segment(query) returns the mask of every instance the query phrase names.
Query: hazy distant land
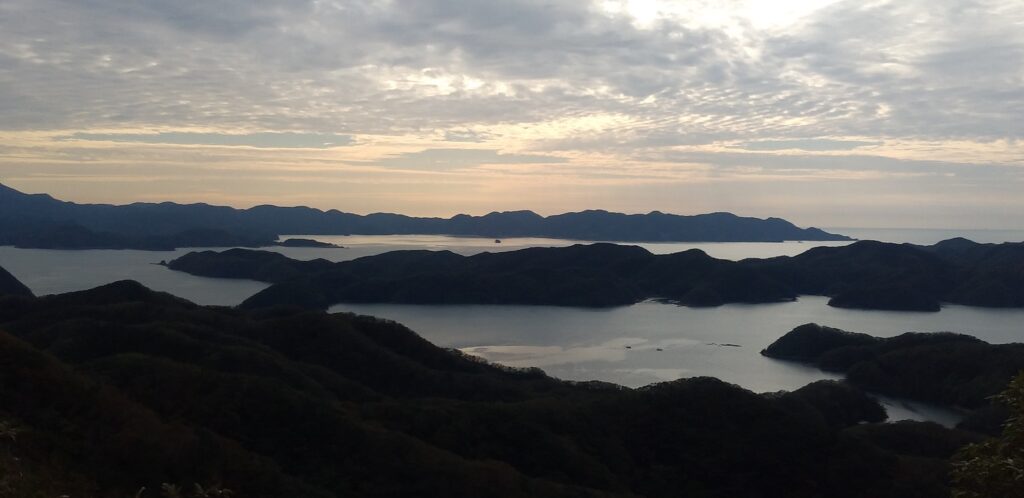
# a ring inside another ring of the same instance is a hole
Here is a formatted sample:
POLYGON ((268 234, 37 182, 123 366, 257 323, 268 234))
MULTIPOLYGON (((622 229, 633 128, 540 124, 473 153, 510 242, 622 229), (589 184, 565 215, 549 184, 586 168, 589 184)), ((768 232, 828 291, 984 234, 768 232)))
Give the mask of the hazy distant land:
POLYGON ((82 204, 61 201, 44 194, 28 194, 0 185, 0 245, 13 245, 25 248, 171 250, 178 247, 262 247, 276 245, 280 234, 339 235, 373 235, 428 234, 501 238, 512 237, 542 237, 592 241, 703 242, 776 242, 788 240, 839 241, 852 239, 815 228, 800 228, 780 218, 759 219, 720 213, 684 216, 655 212, 631 215, 594 210, 543 217, 530 211, 496 212, 481 216, 457 215, 451 218, 421 218, 385 213, 363 215, 301 207, 281 207, 266 205, 243 209, 203 204, 139 203, 126 205, 82 204))

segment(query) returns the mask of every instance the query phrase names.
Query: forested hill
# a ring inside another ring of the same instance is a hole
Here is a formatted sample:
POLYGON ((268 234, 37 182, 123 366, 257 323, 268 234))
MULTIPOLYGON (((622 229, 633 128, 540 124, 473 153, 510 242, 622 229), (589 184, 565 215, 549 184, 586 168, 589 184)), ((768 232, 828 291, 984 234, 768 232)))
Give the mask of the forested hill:
POLYGON ((220 252, 192 252, 168 263, 169 268, 207 277, 255 279, 275 284, 242 303, 248 307, 287 304, 324 308, 338 302, 385 302, 431 304, 534 304, 584 306, 610 306, 630 304, 655 297, 693 306, 713 306, 729 303, 760 303, 792 300, 803 294, 830 296, 829 304, 838 307, 895 310, 939 311, 942 302, 994 307, 1024 307, 1024 243, 981 244, 959 239, 928 246, 861 241, 847 246, 814 248, 796 256, 736 261, 715 259, 696 249, 673 254, 655 255, 640 247, 610 244, 577 245, 559 248, 531 248, 514 251, 463 256, 446 251, 396 251, 339 263, 292 260, 278 253, 237 249, 220 252))
POLYGON ((850 240, 815 228, 800 228, 787 221, 776 218, 761 219, 718 213, 684 216, 655 212, 631 215, 594 210, 544 217, 528 211, 496 212, 481 216, 458 215, 451 218, 421 218, 385 213, 363 215, 301 207, 281 207, 266 205, 243 209, 203 204, 139 203, 125 205, 79 204, 57 200, 45 194, 28 195, 0 184, 0 244, 24 247, 72 249, 103 248, 168 249, 178 247, 254 247, 272 245, 279 234, 364 235, 424 234, 495 237, 546 237, 585 240, 636 241, 720 241, 850 240))
POLYGON ((0 267, 0 295, 9 294, 14 295, 31 296, 32 292, 21 282, 15 277, 5 270, 4 268, 0 267))
POLYGON ((887 339, 811 324, 805 324, 794 329, 767 347, 761 354, 769 357, 812 364, 822 369, 846 374, 848 381, 873 392, 945 405, 976 409, 988 406, 992 397, 1004 391, 1012 379, 1024 370, 1024 343, 991 345, 972 336, 950 333, 907 333, 887 339))
POLYGON ((126 280, 87 291, 42 298, 0 295, 0 493, 29 498, 48 496, 101 497, 157 496, 163 483, 189 491, 201 484, 207 497, 226 487, 239 497, 531 496, 764 497, 947 497, 948 457, 976 436, 926 423, 874 424, 884 416, 878 404, 853 387, 829 382, 816 383, 792 393, 758 395, 711 378, 686 379, 633 390, 600 383, 568 383, 549 378, 538 370, 507 370, 435 347, 398 324, 373 318, 282 308, 252 311, 202 307, 126 280))

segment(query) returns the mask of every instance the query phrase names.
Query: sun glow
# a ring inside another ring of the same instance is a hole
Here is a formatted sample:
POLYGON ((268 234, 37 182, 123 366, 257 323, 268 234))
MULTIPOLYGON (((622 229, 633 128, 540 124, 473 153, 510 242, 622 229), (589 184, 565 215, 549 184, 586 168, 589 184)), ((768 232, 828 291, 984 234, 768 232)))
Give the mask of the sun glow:
POLYGON ((771 30, 782 29, 800 21, 816 11, 838 2, 839 0, 759 0, 703 1, 640 0, 608 0, 601 3, 601 9, 611 15, 625 15, 631 17, 637 26, 649 26, 663 18, 689 26, 703 26, 713 28, 771 30))

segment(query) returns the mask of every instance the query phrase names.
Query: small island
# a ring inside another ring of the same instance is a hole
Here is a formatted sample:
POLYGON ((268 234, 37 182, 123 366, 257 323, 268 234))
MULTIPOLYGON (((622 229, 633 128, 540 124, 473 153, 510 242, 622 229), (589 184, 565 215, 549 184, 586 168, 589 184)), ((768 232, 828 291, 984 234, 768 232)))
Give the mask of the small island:
POLYGON ((274 245, 281 247, 306 248, 335 248, 342 249, 344 246, 312 239, 298 238, 291 238, 278 242, 274 245))

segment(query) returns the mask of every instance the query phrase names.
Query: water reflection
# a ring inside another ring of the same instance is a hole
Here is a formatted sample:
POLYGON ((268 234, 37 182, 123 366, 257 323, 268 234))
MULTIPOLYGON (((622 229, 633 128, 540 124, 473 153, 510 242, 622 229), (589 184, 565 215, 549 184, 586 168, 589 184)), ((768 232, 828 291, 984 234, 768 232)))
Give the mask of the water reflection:
POLYGON ((568 364, 592 362, 622 362, 627 359, 627 355, 671 352, 671 350, 699 344, 696 340, 683 338, 652 342, 646 339, 621 337, 593 345, 580 345, 567 347, 557 346, 501 345, 476 346, 461 348, 462 352, 484 358, 490 361, 514 367, 547 367, 568 364))
MULTIPOLYGON (((590 244, 595 242, 561 239, 520 237, 503 239, 499 245, 493 239, 474 237, 459 237, 431 235, 372 236, 362 235, 340 236, 306 235, 286 235, 281 238, 307 238, 344 246, 343 250, 327 248, 269 248, 297 259, 309 259, 322 258, 334 261, 346 260, 387 251, 410 249, 449 250, 465 256, 485 252, 504 252, 531 247, 563 247, 575 244, 590 244)), ((792 256, 818 246, 840 246, 852 243, 847 241, 827 242, 812 242, 786 241, 782 242, 734 242, 712 243, 644 242, 617 242, 621 244, 641 246, 654 254, 669 254, 698 248, 715 258, 734 260, 750 258, 766 258, 786 255, 792 256)))
POLYGON ((946 407, 920 402, 912 401, 874 394, 886 410, 890 420, 905 420, 930 421, 938 423, 946 427, 954 427, 964 419, 965 413, 946 407))
POLYGON ((170 293, 201 304, 235 306, 246 298, 267 287, 267 284, 253 281, 205 278, 172 271, 157 264, 162 260, 169 260, 189 252, 187 248, 164 252, 125 250, 87 250, 79 251, 18 249, 11 247, 0 247, 0 264, 38 295, 56 294, 89 289, 115 281, 128 279, 137 281, 152 289, 170 293))
MULTIPOLYGON (((796 326, 810 321, 880 336, 892 336, 907 331, 965 331, 993 343, 1018 342, 1023 334, 1024 310, 992 310, 951 305, 937 313, 846 310, 829 307, 825 297, 806 296, 795 302, 758 305, 728 305, 716 308, 689 308, 650 302, 610 309, 596 309, 538 306, 430 306, 379 304, 346 304, 334 306, 331 311, 345 311, 384 317, 403 323, 437 345, 456 348, 498 363, 519 367, 540 367, 553 376, 569 380, 600 380, 633 387, 690 376, 712 376, 757 392, 794 390, 816 380, 837 379, 841 376, 796 363, 775 360, 761 356, 759 351, 796 326)), ((926 419, 948 424, 960 419, 958 413, 924 404, 887 400, 892 417, 899 419, 926 419)))
MULTIPOLYGON (((136 280, 153 289, 171 293, 200 304, 217 305, 236 305, 268 285, 254 281, 201 278, 169 270, 155 263, 176 258, 194 250, 223 250, 228 248, 184 248, 170 251, 104 250, 56 250, 22 249, 0 245, 0 265, 13 274, 39 296, 82 290, 124 279, 136 280)), ((504 239, 502 244, 495 244, 494 239, 424 235, 386 236, 329 236, 287 235, 283 238, 310 238, 342 245, 345 248, 314 248, 268 247, 261 250, 273 251, 298 260, 326 259, 332 261, 345 261, 395 250, 419 249, 447 250, 466 255, 488 252, 510 251, 530 247, 560 247, 581 242, 561 239, 523 238, 504 239)), ((739 259, 751 257, 768 257, 801 252, 816 244, 774 243, 679 244, 675 243, 639 244, 658 254, 676 252, 692 248, 701 248, 713 256, 729 259, 739 259)))
MULTIPOLYGON (((539 366, 555 377, 573 380, 601 380, 634 387, 689 376, 713 376, 758 392, 793 390, 819 379, 834 379, 838 376, 802 365, 760 357, 760 350, 799 324, 813 322, 879 336, 890 336, 907 331, 954 331, 970 334, 994 343, 1020 342, 1024 335, 1024 310, 975 308, 949 305, 937 313, 846 310, 828 307, 826 297, 804 296, 796 302, 694 309, 650 302, 609 309, 594 309, 539 306, 487 306, 337 305, 331 311, 349 311, 393 319, 407 325, 438 346, 455 348, 510 366, 539 366)), ((153 289, 169 292, 201 304, 234 305, 266 287, 265 283, 243 280, 211 279, 174 272, 153 263, 187 254, 191 249, 162 252, 121 250, 72 251, 34 250, 0 247, 0 263, 39 295, 82 290, 122 279, 134 279, 153 289)), ((496 245, 493 239, 429 236, 353 236, 341 237, 299 236, 342 244, 347 248, 271 248, 290 257, 305 260, 318 258, 339 261, 400 249, 450 250, 463 254, 514 250, 526 247, 571 245, 576 241, 528 238, 504 240, 496 245)), ((736 259, 796 254, 822 243, 790 243, 640 244, 656 254, 699 248, 717 258, 736 259)), ((925 418, 948 424, 959 415, 936 407, 883 398, 895 418, 925 418)), ((957 233, 929 233, 921 238, 949 238, 957 233)), ((1009 237, 1017 232, 992 237, 1009 237)))

